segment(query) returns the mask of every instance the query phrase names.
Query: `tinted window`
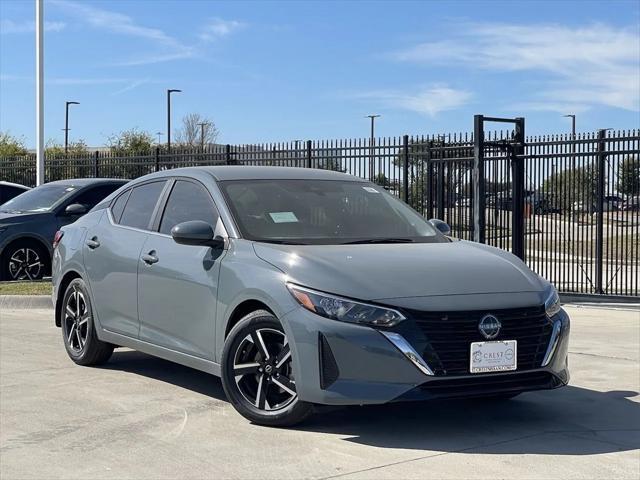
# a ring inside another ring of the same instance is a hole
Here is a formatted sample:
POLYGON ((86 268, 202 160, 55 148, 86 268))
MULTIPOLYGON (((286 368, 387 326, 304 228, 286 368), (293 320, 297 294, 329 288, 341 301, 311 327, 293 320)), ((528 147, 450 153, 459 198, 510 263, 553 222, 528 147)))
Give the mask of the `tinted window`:
POLYGON ((1 204, 25 192, 27 190, 11 186, 0 186, 0 204, 1 204))
POLYGON ((195 183, 183 181, 177 181, 174 186, 167 202, 161 223, 160 230, 161 233, 170 234, 172 228, 176 225, 185 221, 200 220, 209 223, 214 229, 217 222, 218 216, 209 194, 203 187, 195 183))
POLYGON ((118 196, 111 206, 111 210, 115 223, 119 223, 120 219, 128 198, 131 190, 129 190, 118 196))
POLYGON ((21 194, 14 198, 3 204, 0 210, 5 211, 32 212, 45 212, 50 210, 56 204, 63 199, 73 194, 78 188, 68 184, 45 184, 21 194))
POLYGON ((347 181, 297 180, 240 180, 220 182, 228 203, 244 237, 253 240, 272 242, 331 244, 396 241, 409 242, 428 242, 445 241, 422 216, 377 185, 347 181))
POLYGON ((165 184, 165 180, 146 184, 132 189, 120 220, 120 224, 142 229, 148 229, 149 225, 155 206, 165 184))
POLYGON ((70 201, 73 203, 83 204, 89 210, 121 186, 118 184, 112 184, 108 185, 101 185, 89 188, 81 193, 75 198, 70 201))

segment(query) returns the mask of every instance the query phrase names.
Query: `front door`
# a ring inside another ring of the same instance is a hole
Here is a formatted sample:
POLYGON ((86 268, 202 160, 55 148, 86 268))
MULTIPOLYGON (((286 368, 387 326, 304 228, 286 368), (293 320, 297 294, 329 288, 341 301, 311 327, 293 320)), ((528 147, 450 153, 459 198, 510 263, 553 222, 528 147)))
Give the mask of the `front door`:
POLYGON ((144 245, 139 262, 138 289, 140 324, 140 339, 154 344, 209 360, 214 358, 216 308, 220 263, 225 251, 205 247, 181 245, 174 242, 170 234, 172 228, 179 223, 191 220, 203 220, 215 228, 220 219, 209 192, 198 182, 180 179, 176 181, 167 200, 158 228, 158 233, 150 234, 144 245))

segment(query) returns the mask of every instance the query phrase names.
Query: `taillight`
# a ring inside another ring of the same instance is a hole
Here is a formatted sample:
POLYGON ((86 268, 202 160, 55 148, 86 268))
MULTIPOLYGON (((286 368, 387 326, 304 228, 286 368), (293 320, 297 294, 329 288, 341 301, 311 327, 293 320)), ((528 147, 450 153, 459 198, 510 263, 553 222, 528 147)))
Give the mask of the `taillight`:
POLYGON ((55 233, 55 234, 53 242, 53 246, 54 250, 56 248, 63 237, 64 236, 64 232, 60 230, 55 233))

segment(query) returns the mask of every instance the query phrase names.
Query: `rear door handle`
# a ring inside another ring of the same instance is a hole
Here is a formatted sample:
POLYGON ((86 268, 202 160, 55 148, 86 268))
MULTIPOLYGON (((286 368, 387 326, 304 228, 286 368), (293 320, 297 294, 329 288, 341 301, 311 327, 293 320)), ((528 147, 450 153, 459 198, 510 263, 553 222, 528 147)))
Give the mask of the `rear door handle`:
POLYGON ((151 265, 157 263, 160 259, 156 256, 154 251, 152 251, 147 254, 142 254, 141 258, 147 265, 151 265))
POLYGON ((94 237, 86 241, 86 245, 92 250, 97 248, 100 246, 100 242, 99 242, 97 237, 94 236, 94 237))

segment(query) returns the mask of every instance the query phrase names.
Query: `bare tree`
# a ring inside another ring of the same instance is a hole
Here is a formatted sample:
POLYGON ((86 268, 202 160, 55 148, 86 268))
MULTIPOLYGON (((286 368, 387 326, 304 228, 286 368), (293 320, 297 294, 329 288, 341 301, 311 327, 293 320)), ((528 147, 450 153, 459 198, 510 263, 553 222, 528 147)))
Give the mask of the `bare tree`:
POLYGON ((184 116, 182 120, 182 127, 173 133, 177 143, 187 146, 195 147, 196 146, 214 144, 220 132, 213 121, 197 113, 191 113, 184 116))

